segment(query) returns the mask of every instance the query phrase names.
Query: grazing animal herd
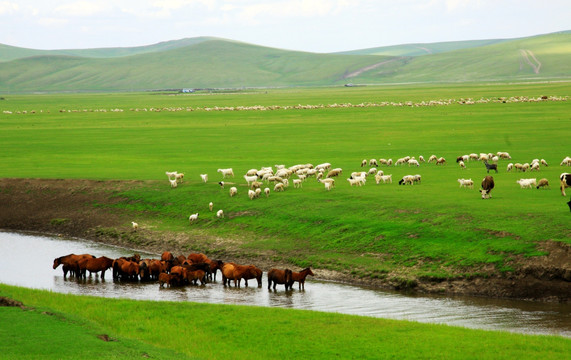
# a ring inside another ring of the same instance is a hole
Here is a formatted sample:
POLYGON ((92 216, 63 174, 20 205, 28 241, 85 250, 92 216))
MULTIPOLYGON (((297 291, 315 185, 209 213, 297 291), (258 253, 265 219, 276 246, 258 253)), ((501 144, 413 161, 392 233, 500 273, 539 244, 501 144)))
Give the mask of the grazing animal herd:
MULTIPOLYGON (((53 264, 53 270, 62 265, 64 279, 69 274, 77 279, 85 279, 87 273, 96 275, 100 274, 101 279, 105 279, 105 271, 112 269, 113 279, 119 281, 157 281, 160 288, 165 287, 191 285, 204 285, 209 282, 216 281, 217 270, 221 272, 223 286, 230 286, 233 281, 235 287, 240 287, 242 279, 247 287, 249 280, 256 279, 258 287, 262 287, 262 279, 263 271, 255 265, 242 265, 231 262, 224 262, 220 260, 212 260, 202 253, 192 253, 187 256, 181 255, 175 257, 170 251, 166 251, 161 255, 161 259, 141 259, 138 253, 130 257, 123 257, 112 259, 105 256, 98 257, 88 254, 71 254, 55 258, 53 264)), ((305 280, 308 275, 315 276, 310 267, 299 272, 295 272, 289 269, 270 269, 267 274, 268 289, 276 289, 276 284, 284 284, 286 290, 293 289, 294 282, 299 282, 299 290, 304 289, 305 280)))

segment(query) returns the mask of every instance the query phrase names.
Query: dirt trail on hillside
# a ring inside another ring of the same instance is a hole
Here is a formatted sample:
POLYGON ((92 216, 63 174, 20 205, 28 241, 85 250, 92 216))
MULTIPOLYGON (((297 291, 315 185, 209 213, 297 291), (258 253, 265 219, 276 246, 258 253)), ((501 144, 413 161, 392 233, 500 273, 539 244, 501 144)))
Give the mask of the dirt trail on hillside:
MULTIPOLYGON (((0 229, 15 231, 33 231, 48 234, 59 234, 144 250, 159 254, 165 250, 182 254, 208 247, 202 251, 215 250, 218 258, 245 263, 254 263, 265 271, 272 267, 295 267, 295 265, 273 260, 275 254, 268 250, 262 252, 255 249, 244 251, 239 238, 220 238, 202 234, 199 230, 191 229, 176 233, 143 227, 136 232, 132 230, 130 221, 136 216, 144 216, 152 218, 153 214, 134 214, 112 206, 129 201, 119 196, 120 192, 127 189, 153 185, 153 181, 111 181, 44 179, 0 179, 0 229)), ((398 270, 383 279, 362 278, 351 275, 349 270, 343 273, 326 269, 315 269, 319 279, 366 285, 387 289, 413 290, 422 293, 455 294, 565 302, 571 302, 571 246, 560 242, 545 241, 539 244, 539 249, 548 252, 547 256, 526 258, 514 255, 510 264, 515 270, 507 274, 501 274, 492 265, 476 269, 467 269, 466 273, 478 273, 482 275, 471 278, 461 277, 450 279, 406 279, 398 270)))
POLYGON ((535 74, 539 74, 540 70, 542 64, 541 63, 535 56, 531 50, 524 49, 520 49, 520 54, 525 63, 527 63, 533 70, 535 74), (532 58, 534 62, 530 61, 530 57, 532 58))
POLYGON ((381 62, 365 67, 362 68, 350 73, 346 74, 341 78, 346 79, 356 77, 362 74, 362 73, 370 71, 390 63, 403 59, 403 57, 397 57, 399 58, 395 58, 381 62))

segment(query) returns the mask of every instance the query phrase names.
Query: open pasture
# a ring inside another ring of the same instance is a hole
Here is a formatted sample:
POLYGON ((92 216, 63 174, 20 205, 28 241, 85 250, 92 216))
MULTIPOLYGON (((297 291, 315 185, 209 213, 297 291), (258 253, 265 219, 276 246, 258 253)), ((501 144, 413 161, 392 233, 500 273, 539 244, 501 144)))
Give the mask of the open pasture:
POLYGON ((203 107, 353 103, 422 101, 469 98, 568 96, 571 89, 569 83, 548 84, 366 87, 359 88, 259 90, 228 93, 207 93, 188 95, 156 94, 106 94, 10 95, 0 105, 13 114, 0 114, 0 177, 67 178, 154 180, 120 194, 127 199, 118 206, 132 212, 142 228, 190 233, 189 247, 207 251, 228 251, 213 244, 212 237, 232 238, 232 246, 245 254, 265 254, 300 265, 334 269, 358 276, 384 277, 393 272, 413 276, 444 277, 478 272, 480 267, 492 263, 498 271, 510 270, 516 255, 541 255, 537 242, 547 240, 570 242, 568 200, 558 191, 558 175, 569 170, 558 165, 569 154, 568 139, 571 132, 570 101, 487 103, 468 105, 358 107, 245 111, 204 111, 203 107), (326 161, 344 170, 331 192, 311 177, 297 190, 291 186, 284 192, 249 200, 244 175, 248 169, 275 165, 318 164, 326 161), (381 165, 377 168, 393 176, 393 183, 376 185, 371 175, 363 187, 351 187, 346 179, 355 171, 361 171, 361 160, 423 155, 426 160, 433 154, 447 159, 445 166, 423 163, 418 167, 381 165), (468 162, 463 170, 454 161, 461 154, 508 151, 513 160, 499 160, 499 173, 492 172, 496 183, 491 200, 482 200, 477 189, 486 172, 483 162, 468 162), (549 165, 536 173, 505 172, 508 162, 531 162, 533 158, 545 159, 549 165), (552 189, 521 189, 516 180, 525 177, 548 178, 552 189), (232 167, 236 176, 228 181, 238 188, 238 196, 229 197, 229 184, 223 189, 217 184, 222 178, 216 169, 232 167), (177 188, 170 188, 164 171, 178 171, 186 175, 177 188), (407 174, 421 174, 422 184, 399 187, 398 180, 407 174), (130 109, 190 107, 195 111, 134 111, 130 109), (459 188, 457 178, 471 178, 476 183, 474 189, 459 188), (189 225, 188 215, 199 212, 199 220, 189 225), (199 174, 209 174, 209 183, 203 183, 199 174), (226 218, 218 219, 215 214, 222 208, 226 218), (215 211, 207 209, 212 200, 215 211))

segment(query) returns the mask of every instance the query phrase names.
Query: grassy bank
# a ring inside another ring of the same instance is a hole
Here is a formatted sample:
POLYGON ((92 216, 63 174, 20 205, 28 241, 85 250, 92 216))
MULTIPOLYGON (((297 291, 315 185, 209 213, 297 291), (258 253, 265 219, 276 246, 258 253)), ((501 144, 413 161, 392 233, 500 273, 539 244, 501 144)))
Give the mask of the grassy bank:
MULTIPOLYGON (((157 180, 113 194, 118 200, 109 210, 126 212, 146 231, 184 234, 181 248, 215 254, 232 252, 250 257, 269 257, 276 261, 335 270, 358 277, 400 282, 412 279, 441 279, 512 272, 523 259, 546 254, 538 244, 546 240, 571 244, 566 201, 557 190, 561 159, 569 154, 567 144, 571 126, 569 101, 519 102, 492 101, 470 105, 405 106, 286 108, 300 104, 397 103, 466 98, 495 100, 512 97, 568 96, 571 92, 569 83, 550 84, 410 86, 252 91, 175 96, 171 94, 99 94, 8 96, 1 105, 13 114, 2 115, 0 141, 2 145, 0 177, 64 178, 157 180), (249 169, 278 164, 319 163, 328 162, 344 171, 330 193, 312 178, 301 187, 251 201, 242 175, 249 169), (483 163, 470 161, 463 171, 454 161, 462 154, 508 151, 516 162, 526 163, 535 158, 544 158, 550 165, 536 174, 506 173, 507 160, 500 161, 492 200, 482 201, 476 188, 486 173, 483 163), (423 155, 426 159, 433 154, 447 158, 447 165, 422 164, 418 169, 406 166, 379 167, 394 178, 393 184, 376 185, 370 177, 365 187, 350 187, 346 179, 352 171, 361 171, 360 160, 423 155), (238 187, 238 196, 231 198, 217 183, 221 178, 218 168, 232 167, 237 177, 228 180, 238 187), (545 190, 521 190, 515 181, 522 177, 548 178, 552 188, 545 190), (279 110, 207 111, 205 107, 256 106, 280 105, 279 110), (171 190, 164 171, 185 172, 184 183, 171 190), (396 183, 405 174, 422 174, 422 184, 402 187, 396 183), (476 189, 459 189, 457 178, 473 178, 476 189), (225 219, 217 219, 207 208, 209 202, 226 213, 225 219), (189 214, 199 212, 199 221, 191 226, 187 221, 189 214), (209 173, 209 183, 201 183, 199 174, 209 173)), ((108 231, 117 235, 130 229, 129 221, 108 231)), ((146 241, 143 234, 130 238, 137 245, 146 241)), ((108 207, 106 202, 92 205, 108 207)))
POLYGON ((570 339, 557 337, 521 335, 510 333, 472 330, 438 325, 432 325, 319 312, 237 306, 120 300, 67 295, 0 285, 0 296, 21 301, 28 309, 0 307, 0 319, 4 325, 0 331, 0 348, 4 359, 56 358, 61 359, 140 358, 238 359, 299 358, 389 358, 464 359, 468 358, 491 359, 560 359, 565 358, 571 349, 570 339), (113 340, 107 342, 100 338, 113 340))

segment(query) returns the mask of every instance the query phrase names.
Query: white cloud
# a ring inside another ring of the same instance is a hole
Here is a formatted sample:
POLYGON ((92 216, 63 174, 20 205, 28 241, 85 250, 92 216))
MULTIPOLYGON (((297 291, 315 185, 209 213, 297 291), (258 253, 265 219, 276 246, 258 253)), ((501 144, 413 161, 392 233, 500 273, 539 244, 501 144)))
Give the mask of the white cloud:
POLYGON ((103 1, 87 1, 84 0, 71 3, 67 3, 59 6, 55 8, 54 13, 65 16, 74 16, 83 17, 96 15, 111 9, 111 5, 103 1))
POLYGON ((0 4, 0 15, 11 15, 18 11, 19 7, 17 3, 6 1, 1 1, 0 4))
POLYGON ((65 19, 48 17, 44 17, 39 19, 38 22, 40 25, 48 27, 59 26, 65 25, 69 22, 65 19))

